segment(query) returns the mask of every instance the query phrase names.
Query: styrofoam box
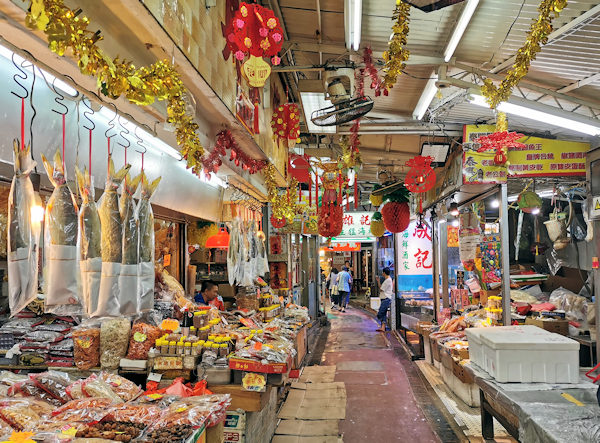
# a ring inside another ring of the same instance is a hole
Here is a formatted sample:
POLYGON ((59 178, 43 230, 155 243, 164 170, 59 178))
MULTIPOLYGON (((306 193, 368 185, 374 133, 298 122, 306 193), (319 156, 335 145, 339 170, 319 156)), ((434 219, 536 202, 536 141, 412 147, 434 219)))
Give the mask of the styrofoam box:
POLYGON ((491 334, 502 331, 519 331, 516 333, 537 334, 550 334, 550 332, 536 326, 530 325, 525 325, 521 326, 490 327, 474 328, 467 328, 465 331, 469 345, 469 360, 481 368, 489 372, 486 366, 486 361, 483 349, 483 344, 481 338, 481 334, 491 334))
MULTIPOLYGON (((483 346, 486 369, 490 375, 500 382, 516 382, 529 383, 533 382, 554 383, 577 383, 579 379, 579 343, 571 339, 558 334, 550 333, 545 334, 538 331, 529 331, 521 329, 504 331, 502 326, 500 331, 488 332, 481 332, 480 336, 483 346)), ((497 328, 487 328, 491 331, 497 328)))

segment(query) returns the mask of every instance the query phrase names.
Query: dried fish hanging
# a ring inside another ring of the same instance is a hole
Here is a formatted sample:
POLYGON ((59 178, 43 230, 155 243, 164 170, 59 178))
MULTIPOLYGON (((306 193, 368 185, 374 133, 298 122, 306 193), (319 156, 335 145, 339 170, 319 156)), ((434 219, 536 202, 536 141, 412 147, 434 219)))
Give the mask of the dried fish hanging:
POLYGON ((141 179, 141 174, 133 179, 127 174, 124 184, 120 202, 120 212, 123 225, 122 232, 122 259, 119 280, 119 304, 121 315, 135 314, 137 309, 138 279, 139 249, 139 230, 136 207, 133 198, 141 179))
POLYGON ((141 197, 137 209, 137 214, 139 222, 140 262, 138 271, 139 275, 138 284, 138 312, 143 312, 154 308, 154 285, 155 281, 154 260, 155 247, 154 230, 154 218, 150 199, 156 190, 161 179, 161 176, 151 182, 149 182, 143 170, 143 159, 142 161, 141 197))
POLYGON ((80 255, 80 273, 82 292, 82 300, 84 307, 84 311, 88 316, 97 311, 102 267, 101 244, 101 230, 100 219, 97 206, 95 200, 95 189, 93 183, 93 179, 85 167, 83 172, 76 167, 75 169, 79 191, 82 199, 82 204, 79 215, 80 255))
POLYGON ((239 270, 238 270, 241 258, 240 229, 240 220, 235 217, 230 227, 230 238, 227 257, 228 280, 230 285, 234 286, 236 283, 239 270))
MULTIPOLYGON (((32 301, 36 299, 38 292, 38 255, 40 239, 41 220, 33 220, 34 209, 37 205, 35 193, 30 175, 36 165, 30 154, 30 146, 22 147, 16 139, 13 144, 14 164, 14 175, 11 185, 8 203, 8 264, 9 305, 12 317, 19 312, 32 301)), ((24 143, 23 136, 20 143, 24 143)), ((24 111, 22 107, 22 118, 24 111)))
POLYGON ((45 251, 44 257, 45 302, 45 311, 63 315, 81 313, 81 305, 78 293, 78 283, 79 271, 77 251, 77 246, 79 233, 78 210, 72 193, 67 185, 64 167, 64 160, 58 149, 54 155, 53 166, 42 153, 42 158, 48 177, 55 188, 48 202, 46 210, 44 243, 45 251))
POLYGON ((101 227, 102 271, 98 307, 92 316, 116 316, 120 314, 119 297, 119 280, 122 257, 122 238, 123 234, 122 223, 119 207, 119 197, 117 190, 132 165, 125 165, 122 169, 115 173, 114 162, 110 156, 105 190, 99 202, 99 212, 101 227))

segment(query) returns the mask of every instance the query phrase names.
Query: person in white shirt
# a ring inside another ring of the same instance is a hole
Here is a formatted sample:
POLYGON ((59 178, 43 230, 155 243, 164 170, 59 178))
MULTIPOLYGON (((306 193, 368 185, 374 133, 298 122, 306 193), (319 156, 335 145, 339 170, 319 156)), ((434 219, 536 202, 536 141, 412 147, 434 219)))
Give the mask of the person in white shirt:
POLYGON ((394 296, 394 284, 392 279, 390 275, 390 269, 386 267, 383 270, 384 279, 383 283, 380 283, 380 297, 381 301, 379 310, 377 316, 378 321, 381 323, 381 327, 376 331, 385 332, 386 330, 386 324, 387 312, 391 304, 392 297, 394 296))
POLYGON ((336 309, 337 299, 339 294, 337 289, 338 281, 338 270, 334 267, 331 271, 328 278, 328 286, 330 295, 330 299, 332 304, 332 309, 336 309))

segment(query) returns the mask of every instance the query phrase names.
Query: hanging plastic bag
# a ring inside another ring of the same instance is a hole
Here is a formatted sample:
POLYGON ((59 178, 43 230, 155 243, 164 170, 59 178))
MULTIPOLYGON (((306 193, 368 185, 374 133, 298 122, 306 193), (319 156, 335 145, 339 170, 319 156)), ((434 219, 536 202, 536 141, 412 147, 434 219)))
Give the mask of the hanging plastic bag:
POLYGON ((38 296, 38 257, 41 220, 31 218, 42 211, 40 198, 35 194, 30 177, 30 173, 36 165, 30 154, 30 147, 21 150, 19 143, 15 140, 13 144, 14 154, 14 166, 15 174, 11 184, 8 208, 8 269, 9 305, 12 317, 38 296))
POLYGON ((109 171, 104 192, 99 203, 99 213, 101 228, 102 269, 97 309, 90 315, 95 317, 102 316, 115 316, 120 315, 119 296, 119 280, 122 258, 122 242, 123 230, 122 221, 119 209, 119 198, 117 190, 132 165, 125 165, 122 169, 115 173, 114 164, 111 157, 109 161, 109 171))
POLYGON ((100 220, 97 207, 95 201, 93 180, 85 167, 83 173, 76 167, 75 169, 79 191, 83 202, 80 210, 79 221, 80 245, 80 272, 82 292, 82 300, 84 307, 84 312, 89 315, 96 311, 98 304, 98 299, 102 267, 101 248, 101 233, 100 220))
POLYGON ((155 255, 154 218, 150 199, 159 185, 161 176, 150 183, 142 171, 141 196, 138 206, 139 234, 139 258, 138 279, 138 312, 144 312, 154 309, 154 296, 155 276, 154 265, 155 255))
POLYGON ((78 294, 78 276, 79 272, 77 252, 78 234, 78 209, 67 183, 62 159, 58 149, 54 155, 53 166, 42 153, 42 160, 49 178, 55 188, 48 202, 46 210, 44 243, 45 247, 45 260, 44 273, 46 290, 45 311, 64 315, 81 313, 81 305, 78 294))
POLYGON ((123 222, 122 237, 122 259, 119 280, 119 299, 120 313, 123 315, 135 314, 137 310, 138 270, 139 260, 139 230, 136 207, 133 198, 141 179, 141 174, 132 180, 127 173, 120 201, 120 208, 121 218, 123 222))

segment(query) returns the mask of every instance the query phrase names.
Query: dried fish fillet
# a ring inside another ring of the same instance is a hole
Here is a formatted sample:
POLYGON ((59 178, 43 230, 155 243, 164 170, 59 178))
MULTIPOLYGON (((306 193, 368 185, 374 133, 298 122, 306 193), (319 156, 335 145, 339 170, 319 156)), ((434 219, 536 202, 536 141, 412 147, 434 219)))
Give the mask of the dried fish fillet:
POLYGON ((102 258, 103 262, 108 262, 121 263, 122 259, 122 221, 119 209, 119 198, 117 191, 121 183, 131 167, 131 165, 127 165, 115 173, 114 164, 111 157, 109 164, 109 172, 106 183, 105 189, 99 209, 99 213, 101 225, 101 232, 102 258))

